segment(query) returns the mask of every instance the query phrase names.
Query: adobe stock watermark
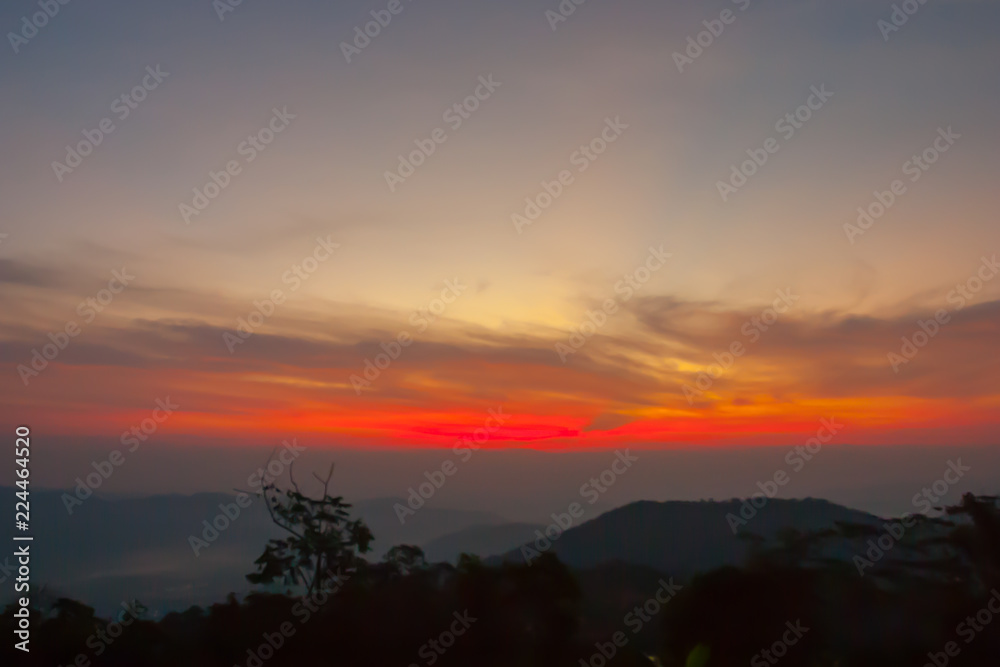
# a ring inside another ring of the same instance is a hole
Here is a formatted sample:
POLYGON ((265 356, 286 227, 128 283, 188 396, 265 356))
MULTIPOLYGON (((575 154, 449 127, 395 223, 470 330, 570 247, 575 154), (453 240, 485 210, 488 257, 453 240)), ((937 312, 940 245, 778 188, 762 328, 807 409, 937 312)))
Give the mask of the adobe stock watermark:
MULTIPOLYGON (((445 143, 449 138, 448 131, 439 127, 431 131, 427 138, 413 140, 416 148, 406 155, 398 155, 399 162, 395 171, 384 171, 384 177, 390 192, 394 193, 399 185, 403 183, 436 152, 438 146, 445 143)), ((442 119, 447 123, 452 132, 456 131, 480 108, 481 104, 490 98, 503 83, 493 80, 493 74, 478 77, 479 84, 469 96, 447 108, 442 115, 442 119)))
MULTIPOLYGON (((469 611, 465 610, 460 615, 457 611, 453 613, 454 620, 447 629, 434 638, 422 645, 418 651, 418 656, 423 659, 428 667, 434 665, 456 642, 471 626, 478 619, 470 615, 469 611)), ((420 667, 419 663, 411 663, 408 667, 420 667)))
MULTIPOLYGON (((578 351, 602 328, 607 324, 608 318, 619 311, 619 303, 617 297, 605 299, 600 308, 594 311, 587 310, 583 321, 573 329, 566 342, 556 342, 555 350, 563 364, 567 363, 568 357, 578 351)), ((666 259, 672 257, 672 253, 665 253, 662 244, 659 248, 649 247, 649 254, 644 263, 623 277, 614 287, 615 293, 621 295, 621 303, 625 303, 650 280, 653 274, 664 266, 666 259)))
MULTIPOLYGON (((723 9, 717 18, 703 20, 702 24, 706 29, 693 36, 688 36, 687 45, 683 53, 676 51, 671 55, 679 72, 683 73, 685 66, 693 64, 695 60, 721 36, 725 30, 726 26, 733 24, 738 16, 732 9, 723 9)), ((732 0, 733 4, 736 4, 741 12, 746 10, 751 4, 752 0, 732 0)))
MULTIPOLYGON (((75 478, 77 485, 73 494, 63 493, 61 499, 69 515, 73 514, 74 508, 80 506, 107 480, 114 474, 115 470, 125 462, 126 458, 122 451, 117 449, 111 451, 106 460, 92 462, 93 472, 88 474, 85 479, 75 478)), ((156 399, 154 408, 150 416, 131 426, 129 430, 123 432, 120 437, 120 443, 124 446, 129 446, 128 453, 133 453, 158 430, 163 423, 181 407, 172 402, 169 396, 164 399, 156 399)))
MULTIPOLYGON (((511 214, 511 220, 518 234, 523 233, 523 228, 532 224, 562 195, 566 187, 575 182, 575 176, 571 170, 565 169, 560 171, 552 181, 541 180, 542 191, 536 195, 525 198, 524 212, 511 214)), ((599 134, 587 143, 579 146, 569 157, 570 164, 575 167, 578 173, 583 173, 606 151, 611 144, 617 141, 629 126, 621 121, 618 115, 613 119, 609 117, 605 119, 604 126, 599 134)))
MULTIPOLYGON (((654 594, 642 604, 636 606, 624 616, 623 622, 631 631, 633 635, 637 634, 658 615, 665 605, 671 600, 683 589, 682 585, 674 583, 672 577, 667 581, 662 578, 658 581, 659 587, 654 594)), ((606 667, 614 658, 618 654, 619 650, 627 646, 631 638, 623 631, 619 630, 612 634, 609 642, 598 642, 594 644, 596 651, 587 659, 580 658, 579 667, 606 667)))
POLYGON ((446 459, 437 470, 425 471, 424 476, 426 480, 408 489, 409 494, 406 500, 406 505, 395 503, 393 508, 401 525, 410 517, 415 515, 445 484, 448 478, 456 474, 459 469, 459 464, 468 462, 475 451, 479 450, 511 417, 503 413, 503 408, 500 406, 495 409, 490 409, 482 427, 477 428, 470 437, 458 438, 451 450, 458 460, 446 459))
MULTIPOLYGON (((237 346, 241 345, 255 333, 276 311, 278 306, 286 302, 287 294, 281 289, 273 289, 268 298, 252 301, 253 308, 247 316, 237 318, 237 325, 234 332, 226 331, 222 333, 222 339, 230 354, 234 354, 237 346)), ((289 292, 293 293, 319 269, 320 265, 331 259, 341 244, 331 242, 329 233, 326 238, 318 237, 312 252, 286 270, 281 277, 283 284, 290 286, 289 292)))
MULTIPOLYGON (((714 385, 714 381, 734 365, 736 360, 747 352, 747 346, 739 338, 730 344, 727 349, 713 354, 713 358, 719 363, 710 365, 706 371, 699 371, 693 387, 688 384, 683 385, 682 390, 690 405, 694 405, 696 399, 700 398, 714 385)), ((801 297, 793 294, 790 288, 775 291, 778 296, 772 303, 771 307, 764 309, 759 315, 749 318, 741 327, 740 332, 749 339, 750 344, 757 342, 763 334, 778 321, 779 315, 787 313, 801 297)))
POLYGON ((237 146, 236 153, 243 158, 243 162, 235 158, 227 161, 224 167, 217 172, 212 170, 208 171, 208 179, 203 186, 192 188, 193 196, 190 204, 182 201, 178 206, 180 214, 186 225, 190 224, 193 218, 198 217, 232 182, 233 178, 242 173, 243 166, 252 162, 275 140, 276 136, 284 131, 297 116, 287 111, 287 105, 280 110, 272 108, 272 116, 264 127, 249 136, 237 146))
MULTIPOLYGON (((67 174, 71 173, 82 164, 84 159, 93 153, 96 148, 118 128, 111 117, 105 117, 99 121, 95 129, 84 129, 82 133, 84 138, 75 145, 65 145, 66 155, 63 162, 53 161, 51 165, 58 182, 62 183, 67 174)), ((110 111, 115 114, 119 121, 123 121, 129 117, 148 96, 154 90, 171 74, 161 71, 159 63, 155 66, 146 66, 146 74, 138 85, 116 98, 110 105, 110 111)))
MULTIPOLYGON (((32 349, 31 360, 25 364, 18 364, 17 371, 24 385, 28 386, 32 378, 38 377, 59 354, 68 347, 70 340, 81 333, 83 327, 74 320, 70 320, 63 326, 62 330, 48 333, 47 336, 51 342, 43 345, 40 352, 37 348, 32 349)), ((106 288, 99 290, 93 297, 89 297, 80 302, 76 309, 77 314, 83 317, 85 324, 90 324, 136 277, 127 273, 127 268, 123 267, 121 271, 113 270, 106 288)))
POLYGON ((801 619, 797 619, 794 624, 790 621, 785 624, 786 630, 778 641, 777 640, 769 647, 760 651, 751 658, 751 667, 764 667, 777 664, 788 652, 789 648, 797 644, 809 629, 802 625, 801 619))
POLYGON ((544 15, 552 31, 555 32, 560 24, 566 21, 574 14, 578 7, 586 3, 588 0, 561 0, 555 10, 550 9, 545 11, 544 15))
MULTIPOLYGON (((768 161, 771 155, 778 153, 782 146, 776 137, 768 137, 759 148, 746 149, 746 154, 750 157, 738 165, 733 163, 728 181, 717 180, 717 189, 723 202, 727 202, 729 197, 739 191, 768 161)), ((814 85, 810 89, 810 94, 803 105, 779 118, 774 127, 776 132, 780 133, 785 141, 791 140, 795 135, 812 117, 814 113, 819 111, 835 93, 825 90, 825 84, 821 84, 818 88, 814 85)))
MULTIPOLYGON (((916 525, 915 513, 907 513, 898 520, 883 523, 884 533, 877 538, 870 538, 867 543, 868 548, 864 556, 858 555, 853 556, 853 562, 860 576, 865 576, 865 569, 872 568, 885 557, 904 536, 907 530, 916 525)), ((949 460, 941 478, 923 488, 911 498, 911 504, 918 510, 916 514, 928 516, 950 491, 972 468, 961 463, 961 458, 949 460)))
MULTIPOLYGON (((131 602, 122 602, 120 606, 124 609, 118 613, 117 617, 103 628, 99 628, 85 640, 85 644, 88 648, 93 649, 95 657, 100 657, 124 632, 127 627, 144 616, 146 610, 136 599, 131 602)), ((80 652, 69 665, 82 666, 89 666, 90 662, 86 652, 80 652)))
MULTIPOLYGON (((532 561, 551 548, 564 532, 570 528, 584 515, 586 509, 580 502, 572 502, 564 513, 551 513, 552 522, 543 530, 535 529, 536 540, 531 544, 521 545, 520 552, 526 564, 531 565, 532 561)), ((587 501, 588 505, 592 505, 615 484, 618 479, 627 472, 639 458, 630 454, 629 449, 615 451, 615 457, 610 466, 581 486, 578 494, 587 501)))
POLYGON ((291 442, 284 441, 276 458, 273 453, 265 467, 260 468, 247 478, 247 485, 257 493, 238 491, 232 503, 222 503, 218 505, 220 512, 209 520, 202 520, 203 529, 200 538, 192 533, 188 538, 188 543, 196 557, 218 539, 241 515, 242 511, 250 507, 256 495, 262 495, 264 486, 279 478, 290 465, 305 451, 305 447, 297 445, 297 439, 293 438, 291 442))
MULTIPOLYGON (((900 349, 887 354, 888 363, 896 374, 918 354, 940 331, 943 326, 951 321, 951 315, 947 309, 938 309, 931 318, 917 321, 917 328, 908 336, 902 336, 900 349)), ((995 254, 990 258, 983 256, 977 271, 964 282, 957 285, 947 294, 946 301, 954 306, 952 313, 959 312, 984 288, 985 284, 995 278, 1000 271, 1000 266, 995 254)))
POLYGON ((242 5, 244 0, 212 0, 212 6, 221 22, 225 21, 226 14, 234 12, 236 8, 242 5))
POLYGON ((21 48, 37 35, 39 31, 47 25, 51 19, 60 13, 61 7, 69 4, 70 0, 38 0, 37 5, 40 10, 22 17, 20 29, 17 33, 10 31, 7 36, 15 54, 19 53, 21 48))
POLYGON ((352 42, 342 41, 339 46, 346 60, 350 65, 353 57, 361 54, 363 50, 369 46, 373 40, 381 34, 382 30, 388 27, 394 17, 402 13, 405 7, 401 0, 389 0, 385 8, 377 10, 371 10, 370 14, 374 20, 355 27, 353 33, 353 38, 352 42))
MULTIPOLYGON (((783 469, 778 469, 770 479, 763 482, 759 481, 755 484, 759 490, 741 504, 738 516, 732 513, 726 515, 727 523, 735 536, 739 529, 747 525, 769 501, 777 495, 779 488, 788 484, 791 479, 790 474, 783 469)), ((799 472, 821 451, 824 444, 829 444, 845 426, 834 419, 822 418, 814 437, 809 438, 803 445, 796 446, 787 452, 784 458, 785 463, 789 465, 793 474, 799 472)))
POLYGON ((892 33, 899 31, 901 27, 907 23, 911 16, 915 15, 922 5, 926 4, 927 0, 904 0, 899 4, 894 3, 888 20, 884 19, 878 19, 876 26, 882 35, 885 42, 888 42, 892 33))
POLYGON ((393 341, 380 343, 380 347, 383 351, 372 358, 365 358, 363 371, 351 375, 348 379, 358 396, 372 385, 390 365, 402 355, 403 351, 413 343, 416 335, 422 334, 439 317, 445 313, 449 305, 455 302, 469 286, 461 283, 459 278, 444 281, 445 287, 441 290, 440 297, 432 300, 427 306, 420 308, 411 315, 409 320, 410 324, 416 327, 416 334, 411 334, 409 330, 401 330, 393 341))
MULTIPOLYGON (((966 646, 970 643, 992 623, 995 615, 1000 615, 1000 590, 993 588, 985 605, 973 615, 968 616, 956 626, 955 633, 964 639, 966 646)), ((961 652, 961 646, 955 641, 950 641, 945 644, 943 652, 928 652, 928 661, 923 667, 947 667, 952 658, 958 657, 961 652)))
MULTIPOLYGON (((323 583, 310 593, 302 597, 292 606, 291 613, 299 622, 300 626, 304 625, 331 599, 340 591, 351 576, 350 572, 345 572, 338 566, 337 573, 328 567, 323 574, 323 583)), ((246 667, 263 667, 264 663, 272 658, 288 640, 296 634, 297 629, 291 621, 284 621, 272 632, 261 633, 261 643, 254 648, 248 648, 246 652, 247 658, 245 663, 246 667)))
MULTIPOLYGON (((858 216, 855 224, 845 223, 843 227, 848 240, 853 245, 857 237, 862 235, 867 231, 908 191, 906 183, 900 179, 894 179, 886 191, 873 191, 874 200, 864 207, 858 207, 858 216)), ((945 152, 951 148, 962 135, 953 132, 950 125, 947 129, 937 128, 938 135, 931 144, 920 153, 914 155, 902 165, 902 173, 908 177, 911 183, 917 182, 945 152)))

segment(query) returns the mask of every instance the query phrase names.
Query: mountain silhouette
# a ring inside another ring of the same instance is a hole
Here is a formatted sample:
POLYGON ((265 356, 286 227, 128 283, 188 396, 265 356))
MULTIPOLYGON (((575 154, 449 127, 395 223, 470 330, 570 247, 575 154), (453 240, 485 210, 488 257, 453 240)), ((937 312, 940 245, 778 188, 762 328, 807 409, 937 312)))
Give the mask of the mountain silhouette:
POLYGON ((544 530, 545 526, 541 524, 525 523, 506 523, 493 525, 475 525, 429 541, 422 545, 426 557, 429 562, 443 562, 454 563, 462 553, 474 554, 483 558, 503 554, 521 544, 534 538, 534 530, 544 530))
MULTIPOLYGON (((557 537, 545 551, 551 550, 570 567, 583 570, 614 561, 647 567, 677 576, 686 576, 728 565, 741 565, 749 554, 750 545, 732 530, 729 516, 739 517, 746 501, 734 499, 727 501, 638 501, 607 512, 579 525, 571 527, 557 537)), ((780 532, 791 529, 808 532, 833 528, 837 522, 879 526, 884 520, 866 512, 850 509, 825 500, 808 498, 801 500, 771 499, 737 530, 756 534, 768 541, 774 541, 780 532)), ((535 539, 488 562, 522 562, 533 557, 532 549, 540 553, 546 542, 536 534, 535 539)))

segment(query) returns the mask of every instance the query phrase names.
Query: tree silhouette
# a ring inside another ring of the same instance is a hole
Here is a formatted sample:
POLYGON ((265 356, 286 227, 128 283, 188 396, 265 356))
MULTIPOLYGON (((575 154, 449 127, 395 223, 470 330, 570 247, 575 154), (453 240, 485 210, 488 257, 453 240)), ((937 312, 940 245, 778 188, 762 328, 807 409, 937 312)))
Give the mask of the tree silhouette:
POLYGON ((285 539, 270 539, 262 554, 255 562, 257 571, 245 576, 253 584, 268 584, 280 580, 287 584, 304 585, 308 595, 320 589, 329 581, 354 572, 365 564, 360 555, 369 552, 373 534, 362 520, 351 520, 348 510, 353 506, 343 501, 343 496, 330 496, 329 487, 334 469, 332 464, 326 479, 314 475, 323 485, 323 495, 318 499, 307 496, 297 487, 290 464, 289 471, 290 489, 279 489, 274 481, 264 485, 261 492, 273 522, 291 535, 285 539))
POLYGON ((425 555, 422 549, 417 546, 404 544, 391 547, 383 559, 385 563, 393 567, 396 572, 403 575, 409 574, 412 570, 418 570, 427 567, 427 563, 425 555))
MULTIPOLYGON (((934 509, 942 511, 950 517, 957 517, 958 521, 942 520, 941 523, 953 528, 949 534, 924 540, 927 545, 945 545, 963 556, 973 567, 979 585, 984 589, 991 589, 1000 584, 1000 510, 997 496, 977 496, 971 493, 964 493, 960 505, 934 509)), ((951 566, 950 575, 957 579, 962 576, 963 564, 960 559, 953 558, 946 563, 951 566)))

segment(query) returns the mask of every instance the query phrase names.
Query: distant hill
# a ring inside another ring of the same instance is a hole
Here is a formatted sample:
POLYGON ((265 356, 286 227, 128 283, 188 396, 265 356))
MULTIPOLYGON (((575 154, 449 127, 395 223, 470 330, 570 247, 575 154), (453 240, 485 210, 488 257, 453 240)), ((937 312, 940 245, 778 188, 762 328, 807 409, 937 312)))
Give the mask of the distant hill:
POLYGON ((545 530, 542 524, 518 523, 508 523, 493 525, 475 525, 430 541, 422 546, 429 562, 446 562, 454 564, 462 553, 474 554, 484 558, 505 553, 523 543, 534 538, 534 530, 545 530))
MULTIPOLYGON (((259 498, 247 508, 196 555, 188 541, 191 534, 202 539, 206 521, 213 522, 221 513, 219 505, 232 505, 236 496, 222 493, 202 493, 188 496, 176 494, 126 498, 89 497, 69 515, 62 499, 62 491, 32 489, 30 497, 33 535, 32 582, 54 596, 65 595, 86 601, 100 611, 114 609, 127 599, 137 598, 153 610, 175 609, 223 600, 229 592, 243 593, 251 590, 243 575, 251 571, 267 540, 282 534, 273 524, 259 498)), ((376 535, 371 558, 377 560, 392 546, 403 543, 422 544, 468 527, 504 523, 506 519, 492 513, 424 507, 401 524, 392 506, 401 500, 387 498, 356 502, 353 515, 363 518, 376 535)), ((0 555, 0 604, 14 594, 3 576, 13 557, 0 555)), ((0 524, 0 540, 9 544, 14 531, 11 521, 0 524)), ((13 498, 16 488, 0 487, 0 497, 13 498)))
MULTIPOLYGON (((32 581, 53 596, 63 595, 86 601, 104 613, 135 597, 152 609, 162 611, 221 601, 229 592, 244 593, 250 589, 244 577, 270 537, 281 535, 258 499, 241 511, 240 516, 195 556, 188 536, 203 537, 204 521, 213 522, 220 514, 219 504, 232 505, 234 495, 211 493, 109 499, 93 496, 68 515, 59 491, 31 491, 33 544, 32 581)), ((609 511, 566 531, 551 548, 563 561, 580 571, 616 564, 641 570, 619 574, 627 578, 646 570, 680 577, 742 562, 749 546, 733 534, 725 515, 738 514, 742 500, 720 502, 638 502, 609 511)), ((533 542, 540 525, 508 522, 501 515, 485 512, 424 507, 400 523, 394 507, 401 499, 384 498, 356 502, 353 514, 366 520, 376 537, 370 559, 377 560, 394 544, 414 544, 424 548, 430 562, 453 561, 463 552, 473 553, 493 562, 522 559, 518 544, 533 542)), ((782 529, 815 530, 831 527, 838 521, 878 526, 883 522, 875 516, 820 500, 770 500, 744 528, 769 539, 782 529)), ((14 594, 4 581, 4 569, 12 563, 0 555, 0 604, 14 594)), ((841 541, 839 557, 847 559, 864 550, 861 545, 841 541)), ((13 525, 0 524, 0 540, 11 541, 13 525)), ((12 498, 15 489, 7 487, 0 493, 12 498)))
POLYGON ((397 513, 396 504, 406 506, 406 501, 398 498, 382 498, 355 502, 353 510, 354 514, 364 519, 376 538, 374 548, 380 556, 391 547, 400 544, 412 544, 422 546, 445 536, 477 526, 483 527, 500 525, 508 522, 505 518, 495 513, 470 510, 451 509, 426 506, 411 514, 405 515, 402 524, 397 513))
MULTIPOLYGON (((727 565, 740 565, 747 556, 749 545, 732 531, 727 514, 739 515, 743 500, 726 501, 666 502, 640 501, 615 509, 567 530, 553 542, 551 549, 562 561, 577 569, 587 569, 614 561, 643 566, 678 576, 685 576, 727 565)), ((805 532, 832 528, 837 521, 876 526, 883 521, 871 514, 817 499, 792 500, 771 499, 756 515, 738 528, 770 540, 781 530, 790 528, 805 532)), ((524 562, 520 548, 514 548, 498 560, 524 562)))

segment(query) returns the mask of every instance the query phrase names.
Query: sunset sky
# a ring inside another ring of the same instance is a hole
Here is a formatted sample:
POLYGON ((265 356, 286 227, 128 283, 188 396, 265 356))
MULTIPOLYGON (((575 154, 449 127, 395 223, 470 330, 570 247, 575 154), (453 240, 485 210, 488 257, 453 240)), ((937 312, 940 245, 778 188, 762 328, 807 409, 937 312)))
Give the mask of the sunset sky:
MULTIPOLYGON (((0 182, 0 401, 4 428, 25 422, 53 437, 107 438, 109 447, 168 397, 181 407, 163 423, 164 435, 234 441, 294 435, 351 447, 445 447, 487 425, 491 409, 507 416, 485 448, 696 448, 801 443, 827 417, 847 424, 842 442, 857 445, 999 444, 1000 237, 997 221, 999 3, 929 0, 895 32, 878 28, 893 12, 892 2, 861 0, 659 2, 590 0, 558 24, 546 16, 559 2, 401 0, 399 13, 361 50, 341 46, 390 2, 246 1, 221 15, 212 2, 91 1, 66 3, 31 39, 4 44, 0 182), (705 22, 725 29, 679 72, 678 61, 705 22), (752 154, 767 158, 724 202, 719 189, 752 154), (70 171, 55 167, 87 132, 101 142, 70 171), (420 144, 435 148, 401 183, 389 176, 420 144), (878 197, 895 201, 862 233, 850 228, 878 197), (72 323, 79 329, 42 369, 38 354, 72 323), (558 195, 531 224, 519 224, 530 199, 547 203, 545 186, 558 195), (894 368, 922 322, 934 335, 894 368), (211 172, 227 185, 194 214, 211 172), (398 354, 385 369, 364 371, 385 350, 398 354), (725 370, 711 368, 735 346, 744 352, 725 370), (238 335, 239 319, 259 322, 247 339, 238 335), (139 86, 142 102, 115 102, 139 86), (243 142, 263 131, 267 146, 243 142)), ((0 8, 0 28, 19 34, 37 3, 18 0, 0 8)))

